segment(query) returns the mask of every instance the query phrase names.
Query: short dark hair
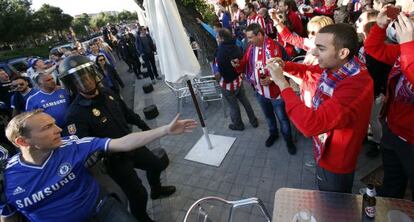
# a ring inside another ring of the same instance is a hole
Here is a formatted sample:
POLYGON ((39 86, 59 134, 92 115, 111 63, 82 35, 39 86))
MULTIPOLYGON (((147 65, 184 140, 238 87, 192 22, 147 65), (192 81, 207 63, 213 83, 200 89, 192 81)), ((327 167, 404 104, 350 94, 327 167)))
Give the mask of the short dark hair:
POLYGON ((239 8, 238 4, 236 3, 232 3, 231 6, 231 8, 239 8))
POLYGON ((139 26, 138 28, 138 32, 140 32, 145 31, 145 27, 143 26, 139 26))
POLYGON ((290 10, 297 12, 298 10, 298 8, 296 2, 293 0, 280 0, 285 4, 283 5, 287 5, 290 10))
POLYGON ((225 28, 222 28, 218 30, 218 36, 222 38, 224 42, 231 42, 233 41, 233 37, 231 31, 225 28))
POLYGON ((358 37, 356 32, 352 25, 343 23, 339 23, 337 24, 333 24, 325 26, 319 30, 319 33, 333 34, 333 43, 336 49, 340 49, 345 48, 349 49, 350 52, 347 58, 349 60, 353 58, 358 52, 358 37))
POLYGON ((14 81, 20 79, 26 81, 28 84, 29 82, 29 81, 27 77, 21 76, 16 76, 12 78, 11 81, 14 81))
POLYGON ((262 27, 258 24, 256 23, 254 23, 250 24, 248 27, 247 25, 246 32, 251 31, 256 35, 258 35, 260 32, 263 36, 264 35, 264 31, 262 27))
POLYGON ((253 11, 256 11, 255 7, 252 3, 248 3, 247 2, 246 7, 253 11))

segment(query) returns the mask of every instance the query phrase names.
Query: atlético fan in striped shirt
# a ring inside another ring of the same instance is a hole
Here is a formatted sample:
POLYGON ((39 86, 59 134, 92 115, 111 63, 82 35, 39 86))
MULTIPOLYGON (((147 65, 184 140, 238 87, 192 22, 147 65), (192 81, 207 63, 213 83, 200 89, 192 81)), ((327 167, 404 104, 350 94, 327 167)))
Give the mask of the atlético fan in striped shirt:
POLYGON ((272 146, 275 141, 278 137, 278 132, 276 120, 276 115, 278 119, 281 127, 282 134, 286 142, 289 153, 293 155, 296 153, 296 147, 292 139, 291 128, 290 123, 285 110, 285 103, 280 96, 280 90, 278 86, 270 80, 270 72, 265 68, 267 60, 277 57, 282 57, 282 49, 271 39, 265 36, 263 28, 259 25, 254 23, 249 25, 246 29, 246 36, 250 45, 241 60, 237 59, 232 59, 232 64, 238 72, 246 72, 246 77, 255 89, 257 100, 261 107, 266 119, 269 129, 269 136, 265 144, 268 147, 272 146))
POLYGON ((240 48, 235 44, 235 40, 232 36, 232 32, 223 28, 218 30, 217 39, 219 45, 216 54, 216 60, 214 68, 214 72, 221 88, 221 90, 225 98, 229 105, 230 111, 230 115, 232 123, 228 126, 232 130, 244 130, 244 125, 241 116, 239 105, 237 99, 241 102, 244 107, 250 122, 253 127, 258 127, 258 121, 243 88, 243 77, 241 73, 236 71, 231 64, 231 60, 237 58, 241 58, 243 55, 240 48))
POLYGON ((258 24, 263 28, 265 27, 265 23, 264 19, 261 15, 256 12, 256 10, 255 6, 251 3, 247 3, 244 10, 247 16, 247 25, 253 24, 254 23, 258 24))

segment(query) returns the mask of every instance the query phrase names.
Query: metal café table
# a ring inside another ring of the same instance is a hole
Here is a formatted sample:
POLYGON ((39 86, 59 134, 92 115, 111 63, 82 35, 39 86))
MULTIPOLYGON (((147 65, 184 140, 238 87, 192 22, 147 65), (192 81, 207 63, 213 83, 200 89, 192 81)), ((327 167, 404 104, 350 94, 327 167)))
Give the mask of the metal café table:
MULTIPOLYGON (((342 193, 326 192, 314 190, 310 190, 286 188, 280 188, 275 195, 275 201, 273 213, 273 222, 292 222, 296 221, 295 214, 297 218, 298 213, 302 211, 309 212, 313 217, 312 222, 337 222, 344 221, 357 222, 362 221, 362 195, 346 194, 342 193)), ((409 218, 414 222, 414 203, 407 200, 388 198, 376 197, 376 214, 375 219, 367 221, 382 221, 387 222, 400 221, 402 220, 389 220, 390 215, 395 216, 396 211, 400 216, 403 212, 405 218, 409 218)), ((394 219, 396 217, 390 217, 394 219)))

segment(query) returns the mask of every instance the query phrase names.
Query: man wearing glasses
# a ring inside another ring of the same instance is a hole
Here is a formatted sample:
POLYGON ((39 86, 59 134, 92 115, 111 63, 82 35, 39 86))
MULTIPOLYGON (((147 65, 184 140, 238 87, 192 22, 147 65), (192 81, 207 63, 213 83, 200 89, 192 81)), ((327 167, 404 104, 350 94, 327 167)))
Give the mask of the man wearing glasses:
POLYGON ((14 91, 14 93, 11 98, 11 107, 13 110, 12 115, 13 117, 25 111, 25 106, 27 99, 38 91, 37 89, 32 89, 29 85, 28 79, 22 76, 16 76, 12 81, 11 86, 14 91))

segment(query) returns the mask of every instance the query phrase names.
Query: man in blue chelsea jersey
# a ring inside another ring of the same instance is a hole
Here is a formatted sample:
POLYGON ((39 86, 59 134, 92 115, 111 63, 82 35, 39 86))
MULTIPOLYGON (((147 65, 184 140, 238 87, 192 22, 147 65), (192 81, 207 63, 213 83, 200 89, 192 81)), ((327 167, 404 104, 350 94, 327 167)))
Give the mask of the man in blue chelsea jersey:
POLYGON ((57 126, 61 127, 65 127, 65 115, 68 107, 70 103, 70 97, 68 91, 59 87, 56 83, 52 75, 50 74, 39 74, 35 77, 35 81, 38 86, 40 90, 31 96, 26 100, 26 104, 25 111, 31 111, 37 109, 43 109, 44 112, 52 116, 56 121, 57 126))
POLYGON ((11 120, 6 129, 7 138, 17 146, 21 152, 9 159, 4 172, 4 191, 6 199, 5 203, 0 203, 1 221, 18 221, 20 213, 31 221, 53 222, 57 221, 62 222, 99 221, 137 221, 112 197, 105 194, 84 166, 88 156, 97 151, 114 152, 126 152, 141 147, 154 140, 166 135, 179 134, 191 131, 198 124, 193 120, 189 119, 183 120, 178 120, 178 115, 170 124, 148 131, 133 133, 117 139, 87 137, 80 139, 74 136, 62 138, 60 134, 62 130, 56 124, 55 120, 49 115, 39 110, 19 114, 11 120))

